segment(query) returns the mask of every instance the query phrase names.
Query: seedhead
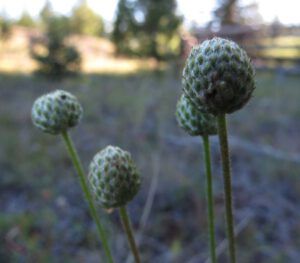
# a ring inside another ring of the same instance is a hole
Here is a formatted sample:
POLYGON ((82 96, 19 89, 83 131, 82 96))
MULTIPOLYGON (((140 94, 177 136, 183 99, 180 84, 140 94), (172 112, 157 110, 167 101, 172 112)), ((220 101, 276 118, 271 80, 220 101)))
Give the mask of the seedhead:
POLYGON ((88 177, 93 191, 98 202, 105 208, 117 208, 125 205, 135 197, 140 187, 140 176, 129 152, 123 150, 118 147, 113 146, 109 146, 97 153, 94 157, 90 165, 88 177))
POLYGON ((78 124, 82 116, 83 111, 81 106, 76 97, 70 93, 62 90, 56 90, 56 91, 46 94, 40 97, 35 101, 33 105, 31 114, 34 125, 43 131, 47 133, 54 134, 58 134, 64 132, 78 124))
POLYGON ((217 134, 217 125, 215 116, 202 110, 197 109, 189 100, 184 94, 180 98, 177 104, 176 109, 176 113, 175 113, 177 121, 180 127, 192 136, 214 135, 217 134))
POLYGON ((203 43, 193 48, 186 62, 183 72, 183 90, 186 95, 198 109, 202 110, 203 108, 209 112, 216 115, 221 114, 231 113, 238 110, 244 106, 249 100, 255 87, 254 76, 254 71, 249 58, 244 50, 239 47, 235 42, 225 39, 216 37, 212 39, 204 41, 203 43))

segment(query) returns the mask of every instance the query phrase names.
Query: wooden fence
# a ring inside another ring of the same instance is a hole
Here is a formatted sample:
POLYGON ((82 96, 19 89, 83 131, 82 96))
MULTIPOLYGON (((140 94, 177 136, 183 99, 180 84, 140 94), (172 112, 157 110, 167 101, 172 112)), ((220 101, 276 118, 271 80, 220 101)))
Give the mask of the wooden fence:
POLYGON ((279 68, 300 69, 300 35, 295 30, 291 31, 283 31, 281 34, 273 35, 271 30, 265 26, 255 27, 239 25, 233 26, 225 26, 217 31, 213 31, 209 29, 201 29, 195 32, 195 36, 198 42, 202 42, 203 40, 217 36, 234 40, 244 48, 253 60, 257 67, 272 68, 279 68))

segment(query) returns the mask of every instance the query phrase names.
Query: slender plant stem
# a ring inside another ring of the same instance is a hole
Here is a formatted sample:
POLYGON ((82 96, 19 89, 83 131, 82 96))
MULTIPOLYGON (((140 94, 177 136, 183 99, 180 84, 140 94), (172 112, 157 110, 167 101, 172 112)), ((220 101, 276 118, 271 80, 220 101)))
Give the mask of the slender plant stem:
POLYGON ((235 239, 234 236, 234 224, 233 209, 232 196, 231 175, 231 171, 229 151, 228 140, 227 129, 226 118, 225 114, 217 115, 218 125, 218 129, 220 146, 222 161, 223 178, 224 182, 225 205, 226 211, 227 231, 229 250, 230 262, 235 263, 236 261, 235 239))
POLYGON ((203 141, 203 145, 205 162, 206 174, 206 183, 207 201, 208 213, 209 229, 210 251, 211 259, 211 263, 216 263, 216 250, 215 233, 214 216, 214 212, 213 191, 212 178, 211 165, 211 161, 210 146, 209 137, 208 135, 204 135, 203 137, 202 135, 203 141))
POLYGON ((119 211, 120 215, 124 230, 126 233, 129 244, 135 259, 135 261, 136 263, 140 263, 141 262, 139 253, 133 234, 133 232, 128 214, 125 206, 123 206, 119 208, 119 211))
POLYGON ((99 235, 102 242, 103 248, 107 257, 107 261, 110 263, 114 263, 108 244, 106 234, 102 225, 100 221, 100 219, 97 213, 92 195, 90 192, 81 162, 76 150, 73 144, 72 140, 67 131, 66 131, 62 133, 62 136, 71 159, 76 170, 78 174, 80 183, 81 186, 89 206, 90 212, 96 224, 99 235))

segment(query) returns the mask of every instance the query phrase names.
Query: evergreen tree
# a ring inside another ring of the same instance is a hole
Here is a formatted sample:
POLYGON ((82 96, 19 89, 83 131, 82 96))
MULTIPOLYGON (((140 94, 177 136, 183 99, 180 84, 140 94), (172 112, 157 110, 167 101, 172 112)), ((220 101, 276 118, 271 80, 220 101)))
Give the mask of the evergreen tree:
POLYGON ((8 39, 10 35, 12 26, 12 22, 7 18, 5 14, 1 15, 0 16, 0 38, 4 40, 8 39))
POLYGON ((222 25, 232 25, 237 23, 238 22, 237 19, 238 8, 237 4, 238 0, 218 0, 218 7, 215 11, 216 20, 218 20, 219 24, 222 25))
POLYGON ((80 55, 74 47, 66 45, 64 41, 65 37, 70 33, 69 26, 67 22, 67 18, 62 16, 53 16, 48 18, 47 17, 48 22, 46 30, 46 41, 42 44, 46 50, 45 54, 41 54, 33 49, 32 52, 32 56, 40 65, 40 69, 37 71, 48 77, 58 79, 70 74, 71 73, 77 73, 80 69, 80 61, 81 63, 80 55))
POLYGON ((78 6, 73 9, 72 14, 70 18, 71 31, 74 33, 86 35, 93 35, 98 36, 102 34, 103 34, 104 28, 103 22, 102 18, 93 11, 88 5, 86 0, 83 0, 78 6))
POLYGON ((130 54, 130 41, 133 37, 133 33, 135 29, 135 27, 133 15, 133 6, 131 2, 126 0, 119 0, 119 1, 116 14, 116 19, 114 23, 112 35, 112 39, 115 44, 117 49, 117 53, 122 54, 130 54))
POLYGON ((258 10, 258 4, 256 3, 244 4, 242 5, 239 0, 218 0, 218 8, 214 11, 215 19, 214 21, 220 26, 229 25, 253 25, 262 23, 262 18, 258 10))
POLYGON ((117 49, 120 53, 127 53, 145 56, 150 56, 159 59, 165 59, 179 54, 180 50, 180 38, 178 34, 178 29, 183 19, 176 14, 176 4, 175 0, 166 0, 162 1, 158 0, 137 0, 133 1, 129 0, 120 0, 118 6, 116 19, 114 23, 114 29, 112 34, 112 38, 116 45, 117 49))
POLYGON ((53 11, 52 6, 49 0, 47 0, 44 6, 40 12, 39 16, 41 21, 44 27, 45 26, 46 26, 49 19, 54 16, 54 12, 53 11))
POLYGON ((31 28, 35 27, 36 25, 35 21, 33 19, 28 12, 24 11, 21 16, 19 20, 17 21, 17 25, 18 25, 31 28))

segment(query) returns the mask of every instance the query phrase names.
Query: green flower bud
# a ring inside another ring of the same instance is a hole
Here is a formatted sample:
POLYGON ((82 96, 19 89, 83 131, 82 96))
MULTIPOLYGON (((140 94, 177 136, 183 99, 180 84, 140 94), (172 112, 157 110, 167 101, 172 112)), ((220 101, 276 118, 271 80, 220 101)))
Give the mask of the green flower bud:
POLYGON ((105 208, 115 208, 123 206, 131 200, 137 193, 140 187, 140 176, 129 152, 123 150, 118 147, 109 146, 104 149, 95 155, 90 165, 88 178, 93 192, 98 202, 105 208))
POLYGON ((204 135, 213 135, 217 134, 217 125, 215 116, 202 110, 197 109, 188 99, 184 94, 180 98, 177 104, 176 109, 176 113, 175 113, 177 121, 180 127, 184 130, 189 134, 193 136, 204 135))
POLYGON ((187 60, 183 73, 183 90, 185 94, 198 109, 207 109, 207 111, 216 115, 219 114, 231 113, 243 107, 251 97, 252 93, 255 88, 254 75, 254 71, 249 58, 244 50, 239 47, 236 43, 228 40, 216 37, 210 40, 206 40, 201 44, 193 48, 187 60))
POLYGON ((54 134, 58 134, 67 130, 72 127, 76 126, 80 120, 82 116, 82 108, 76 97, 70 93, 62 90, 56 90, 56 91, 46 94, 40 97, 35 101, 33 105, 31 114, 34 125, 43 131, 47 133, 54 134))

